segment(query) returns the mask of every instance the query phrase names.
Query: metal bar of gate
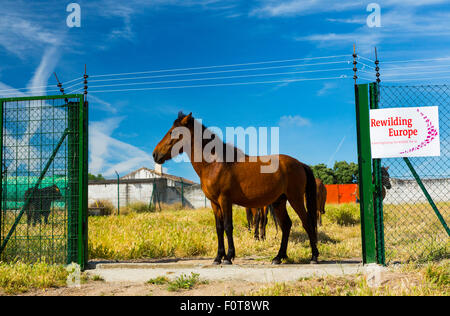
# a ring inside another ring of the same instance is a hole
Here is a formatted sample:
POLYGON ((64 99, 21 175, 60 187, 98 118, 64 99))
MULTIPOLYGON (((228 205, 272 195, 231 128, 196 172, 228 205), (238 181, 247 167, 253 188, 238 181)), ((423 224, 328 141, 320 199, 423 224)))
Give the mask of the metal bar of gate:
POLYGON ((370 143, 369 116, 369 105, 368 84, 355 85, 355 98, 358 154, 359 178, 360 204, 363 262, 366 263, 376 263, 376 245, 374 221, 373 193, 372 178, 372 163, 370 143))
POLYGON ((55 157, 60 148, 69 132, 66 128, 53 152, 36 183, 31 194, 27 198, 21 210, 16 218, 14 223, 9 232, 3 241, 2 245, 0 247, 0 254, 2 253, 15 230, 26 209, 28 206, 31 198, 34 194, 37 188, 38 188, 55 157))
POLYGON ((448 235, 450 236, 450 230, 444 219, 442 215, 439 211, 433 200, 424 185, 419 176, 415 170, 409 159, 405 156, 403 159, 407 165, 425 196, 432 207, 441 224, 442 224, 448 235))
MULTIPOLYGON (((381 159, 372 159, 373 169, 373 178, 374 192, 373 196, 374 208, 374 214, 376 237, 376 241, 377 263, 385 266, 385 256, 384 235, 383 212, 382 184, 381 163, 381 159)), ((379 109, 379 85, 376 83, 371 83, 369 87, 370 87, 370 109, 379 109)))
MULTIPOLYGON (((7 201, 5 200, 7 199, 3 200, 3 108, 4 102, 0 100, 0 159, 2 163, 1 164, 0 181, 1 185, 0 190, 0 196, 2 200, 0 204, 0 243, 2 240, 2 236, 3 228, 2 224, 3 206, 3 201, 7 201)), ((1 255, 1 250, 0 253, 1 255)))

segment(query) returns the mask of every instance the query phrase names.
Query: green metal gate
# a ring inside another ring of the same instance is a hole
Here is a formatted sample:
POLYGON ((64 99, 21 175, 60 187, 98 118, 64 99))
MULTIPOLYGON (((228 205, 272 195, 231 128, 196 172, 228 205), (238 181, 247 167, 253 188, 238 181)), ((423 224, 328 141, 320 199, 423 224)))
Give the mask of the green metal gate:
POLYGON ((1 123, 1 154, 2 159, 0 229, 0 261, 13 261, 59 263, 63 264, 75 262, 84 267, 87 260, 87 143, 87 105, 82 95, 65 95, 59 96, 28 97, 0 99, 1 123))
POLYGON ((363 249, 363 261, 367 263, 376 262, 380 264, 413 261, 426 261, 450 257, 450 232, 447 224, 450 218, 450 87, 445 85, 423 86, 385 86, 374 83, 355 86, 358 129, 358 152, 360 167, 360 190, 363 249), (370 150, 369 109, 403 107, 424 107, 427 106, 438 106, 441 148, 441 155, 437 157, 427 157, 372 159, 370 150), (383 190, 385 197, 383 201, 383 190))

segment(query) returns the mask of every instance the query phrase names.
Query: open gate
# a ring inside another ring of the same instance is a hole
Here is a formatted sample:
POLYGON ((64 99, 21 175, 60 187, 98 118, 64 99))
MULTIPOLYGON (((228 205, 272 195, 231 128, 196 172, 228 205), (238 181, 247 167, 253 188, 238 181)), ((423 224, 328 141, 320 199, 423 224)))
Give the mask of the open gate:
POLYGON ((87 105, 82 95, 63 95, 59 96, 27 97, 0 99, 1 123, 1 154, 2 159, 0 229, 0 261, 11 261, 59 263, 63 264, 77 262, 83 268, 87 260, 87 149, 88 135, 87 105))
POLYGON ((384 264, 394 262, 425 261, 450 257, 450 231, 447 224, 450 219, 450 87, 445 85, 411 86, 386 86, 373 83, 355 86, 358 150, 362 239, 364 262, 384 264), (425 107, 438 105, 441 148, 441 155, 437 157, 423 157, 372 159, 371 153, 369 123, 369 109, 408 107, 425 107), (382 172, 382 168, 386 168, 387 172, 382 172))

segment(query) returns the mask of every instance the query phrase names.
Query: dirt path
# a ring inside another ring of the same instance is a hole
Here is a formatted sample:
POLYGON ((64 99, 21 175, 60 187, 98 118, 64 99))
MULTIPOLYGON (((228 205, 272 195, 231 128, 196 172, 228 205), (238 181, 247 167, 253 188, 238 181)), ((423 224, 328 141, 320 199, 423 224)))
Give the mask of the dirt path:
POLYGON ((241 295, 255 291, 267 285, 262 283, 255 283, 238 281, 218 282, 210 282, 207 284, 202 284, 196 285, 193 289, 189 290, 168 291, 167 285, 152 285, 143 283, 129 282, 116 282, 90 281, 86 284, 83 284, 79 287, 68 287, 43 290, 35 290, 28 292, 22 295, 29 296, 216 296, 241 295))
POLYGON ((307 278, 317 276, 341 276, 362 273, 364 270, 361 264, 354 262, 350 263, 346 262, 340 263, 323 263, 316 265, 303 265, 293 264, 271 265, 264 261, 260 261, 248 259, 236 260, 233 265, 222 265, 218 266, 212 265, 210 259, 197 259, 195 260, 180 260, 176 262, 147 262, 115 263, 96 263, 90 266, 94 268, 86 271, 87 274, 99 276, 107 282, 132 282, 143 283, 151 279, 163 276, 171 280, 175 279, 183 275, 198 274, 201 281, 218 281, 222 282, 235 281, 255 283, 262 283, 285 282, 295 281, 301 278, 307 278))
POLYGON ((237 259, 233 265, 229 266, 224 265, 214 266, 209 259, 175 259, 145 260, 129 262, 107 262, 103 261, 90 262, 89 269, 85 272, 91 280, 76 287, 67 287, 43 290, 33 290, 23 295, 64 296, 156 296, 162 295, 182 296, 216 296, 248 294, 278 282, 293 282, 303 278, 326 276, 347 276, 367 272, 360 262, 355 261, 339 262, 326 262, 316 265, 283 264, 275 267, 265 260, 254 258, 237 259), (188 276, 192 273, 199 274, 199 283, 189 290, 169 291, 167 283, 159 285, 148 284, 147 281, 160 277, 164 277, 168 280, 174 280, 183 274, 188 276), (100 281, 91 281, 96 279, 100 281))

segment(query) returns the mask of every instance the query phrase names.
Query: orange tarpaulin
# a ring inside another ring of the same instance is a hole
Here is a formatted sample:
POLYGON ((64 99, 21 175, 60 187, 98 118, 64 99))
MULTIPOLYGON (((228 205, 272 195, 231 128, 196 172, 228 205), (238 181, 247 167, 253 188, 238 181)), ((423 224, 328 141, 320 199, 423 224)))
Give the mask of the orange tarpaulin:
POLYGON ((326 203, 336 204, 347 203, 356 203, 357 199, 357 192, 358 184, 326 184, 325 186, 327 190, 327 198, 326 203))

